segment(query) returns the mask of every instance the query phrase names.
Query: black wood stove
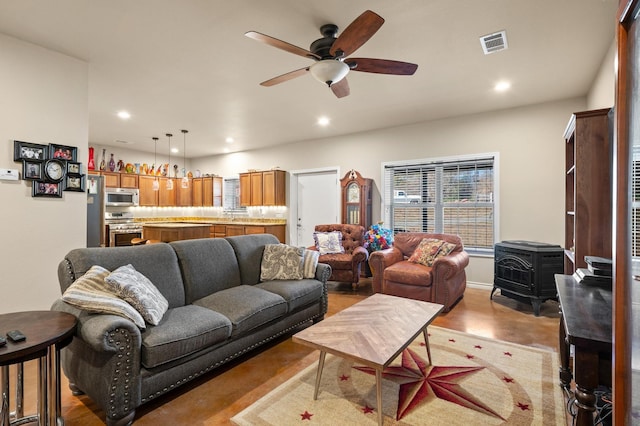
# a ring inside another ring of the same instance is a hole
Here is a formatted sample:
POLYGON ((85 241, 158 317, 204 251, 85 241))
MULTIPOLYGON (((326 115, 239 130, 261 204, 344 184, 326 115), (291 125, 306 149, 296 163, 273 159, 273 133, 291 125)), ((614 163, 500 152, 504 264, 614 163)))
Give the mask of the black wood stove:
POLYGON ((536 242, 515 240, 517 241, 505 241, 495 244, 494 253, 494 286, 491 292, 490 300, 496 289, 500 289, 502 295, 525 303, 532 303, 535 316, 539 316, 541 302, 557 298, 554 275, 564 273, 564 250, 561 246, 536 242))

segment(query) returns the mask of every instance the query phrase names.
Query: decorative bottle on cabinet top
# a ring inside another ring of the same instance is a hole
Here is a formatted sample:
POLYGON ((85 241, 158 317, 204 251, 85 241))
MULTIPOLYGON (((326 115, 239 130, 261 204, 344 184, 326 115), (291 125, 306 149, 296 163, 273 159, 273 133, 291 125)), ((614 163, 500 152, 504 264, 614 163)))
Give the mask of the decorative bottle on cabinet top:
POLYGON ((89 155, 88 166, 88 170, 95 170, 94 153, 94 149, 93 147, 89 147, 89 155))
POLYGON ((105 159, 106 153, 106 149, 103 149, 102 151, 102 155, 101 162, 99 168, 99 170, 103 171, 106 170, 106 157, 105 159))
POLYGON ((111 155, 109 163, 109 169, 112 173, 115 169, 116 165, 114 158, 114 154, 112 152, 111 155))

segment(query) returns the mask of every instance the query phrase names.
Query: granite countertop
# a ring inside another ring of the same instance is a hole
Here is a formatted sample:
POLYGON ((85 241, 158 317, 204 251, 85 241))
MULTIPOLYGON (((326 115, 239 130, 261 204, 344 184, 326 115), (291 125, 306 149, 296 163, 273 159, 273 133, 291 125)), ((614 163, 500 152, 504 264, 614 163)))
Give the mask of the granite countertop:
POLYGON ((151 223, 143 223, 143 227, 169 228, 178 228, 199 227, 207 227, 211 225, 207 223, 196 223, 174 222, 153 222, 151 223))

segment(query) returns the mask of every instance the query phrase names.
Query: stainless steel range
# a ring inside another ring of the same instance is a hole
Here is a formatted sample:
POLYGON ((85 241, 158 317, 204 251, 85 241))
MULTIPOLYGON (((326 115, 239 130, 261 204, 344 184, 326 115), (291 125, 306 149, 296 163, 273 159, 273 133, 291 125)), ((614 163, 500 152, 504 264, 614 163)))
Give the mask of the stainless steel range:
POLYGON ((142 234, 143 228, 141 223, 135 223, 133 213, 129 212, 105 212, 105 224, 107 229, 108 241, 108 245, 112 247, 121 246, 128 246, 132 245, 131 241, 135 238, 142 238, 142 234))

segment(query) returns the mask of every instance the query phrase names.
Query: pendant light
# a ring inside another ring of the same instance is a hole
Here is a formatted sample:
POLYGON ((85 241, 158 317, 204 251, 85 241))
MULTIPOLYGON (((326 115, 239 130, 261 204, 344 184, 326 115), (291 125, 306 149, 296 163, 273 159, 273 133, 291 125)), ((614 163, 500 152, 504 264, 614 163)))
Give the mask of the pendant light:
POLYGON ((169 152, 168 161, 167 174, 166 189, 169 190, 173 190, 173 181, 170 175, 171 165, 171 137, 173 136, 170 132, 165 135, 168 137, 169 143, 169 152))
POLYGON ((181 183, 181 188, 185 189, 189 188, 189 180, 187 176, 186 165, 186 135, 189 131, 184 129, 180 131, 183 133, 183 175, 181 183))
MULTIPOLYGON (((154 169, 157 164, 157 141, 160 139, 157 137, 151 137, 154 141, 154 169)), ((158 191, 159 189, 159 182, 157 176, 157 174, 155 174, 153 183, 152 184, 152 190, 154 191, 158 191)))

